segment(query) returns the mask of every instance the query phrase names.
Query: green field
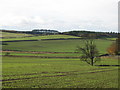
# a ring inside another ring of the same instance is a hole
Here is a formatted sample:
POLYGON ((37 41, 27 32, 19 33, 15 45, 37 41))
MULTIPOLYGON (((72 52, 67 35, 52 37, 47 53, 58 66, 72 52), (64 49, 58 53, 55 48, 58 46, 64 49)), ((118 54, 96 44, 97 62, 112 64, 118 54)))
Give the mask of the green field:
POLYGON ((46 35, 44 36, 36 36, 28 37, 24 37, 10 38, 6 38, 1 40, 3 41, 7 41, 20 40, 35 40, 48 39, 63 39, 76 38, 81 38, 79 37, 68 35, 46 35))
MULTIPOLYGON (((18 57, 3 57, 3 80, 3 88, 87 88, 117 88, 118 86, 118 67, 114 67, 112 66, 106 67, 92 66, 88 65, 84 62, 83 62, 78 59, 48 59, 36 58, 18 57)), ((101 62, 95 64, 97 64, 97 65, 101 64, 105 64, 114 65, 118 64, 118 62, 116 58, 103 58, 101 62)))
MULTIPOLYGON (((9 52, 10 54, 9 55, 23 56, 37 56, 50 57, 80 57, 80 54, 78 53, 32 53, 18 52, 9 52)), ((0 55, 6 55, 7 52, 4 52, 0 55)))
MULTIPOLYGON (((30 36, 34 36, 30 34, 17 33, 2 32, 0 30, 0 33, 1 37, 6 38, 8 39, 12 37, 17 38, 30 36)), ((3 38, 3 40, 4 40, 4 39, 3 38)))
MULTIPOLYGON (((11 50, 26 51, 36 51, 51 52, 76 52, 77 45, 78 46, 83 46, 83 40, 81 39, 79 40, 53 40, 37 41, 29 41, 25 42, 27 41, 15 42, 7 42, 8 45, 3 45, 3 50, 11 50)), ((103 54, 107 53, 106 50, 108 47, 113 41, 98 39, 96 40, 95 41, 95 42, 97 46, 97 47, 101 54, 103 54)))
MULTIPOLYGON (((118 65, 118 57, 116 56, 107 56, 101 57, 101 61, 94 64, 96 65, 93 66, 89 65, 85 62, 81 61, 80 60, 79 58, 81 54, 77 53, 75 53, 78 45, 79 46, 83 47, 84 45, 84 39, 75 36, 65 35, 52 35, 40 36, 24 37, 14 36, 17 38, 10 38, 9 34, 5 33, 3 37, 8 37, 1 40, 2 41, 10 41, 19 40, 19 42, 5 42, 2 46, 2 52, 0 55, 3 55, 2 60, 2 74, 3 78, 2 82, 3 88, 118 88, 118 65), (37 41, 20 41, 22 40, 39 40, 37 41), (57 40, 43 40, 45 39, 59 39, 57 40), (81 39, 69 39, 71 38, 79 38, 81 39), (100 65, 109 65, 105 66, 98 66, 100 65), (61 39, 67 39, 65 40, 59 40, 61 39), (9 51, 9 55, 5 55, 8 53, 9 51), (112 65, 114 66, 109 66, 110 65, 112 65)), ((95 39, 95 43, 99 51, 100 55, 108 53, 106 50, 114 41, 113 39, 95 39)))
POLYGON ((107 38, 105 39, 114 41, 118 38, 107 38))

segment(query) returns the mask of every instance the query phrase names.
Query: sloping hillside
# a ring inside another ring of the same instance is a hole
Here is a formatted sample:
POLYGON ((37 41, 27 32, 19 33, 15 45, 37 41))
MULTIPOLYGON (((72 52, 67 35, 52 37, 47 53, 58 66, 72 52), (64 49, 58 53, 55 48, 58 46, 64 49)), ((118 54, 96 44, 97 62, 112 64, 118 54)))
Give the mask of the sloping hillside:
POLYGON ((8 41, 21 40, 35 40, 48 39, 69 39, 80 38, 80 37, 69 35, 63 35, 59 34, 55 35, 46 35, 42 36, 44 35, 40 36, 41 35, 37 36, 31 34, 19 33, 3 32, 0 32, 1 35, 2 33, 1 38, 2 38, 1 41, 8 41))
POLYGON ((5 32, 1 32, 0 30, 0 36, 1 34, 0 38, 12 38, 25 37, 33 36, 34 35, 22 33, 15 33, 5 32))

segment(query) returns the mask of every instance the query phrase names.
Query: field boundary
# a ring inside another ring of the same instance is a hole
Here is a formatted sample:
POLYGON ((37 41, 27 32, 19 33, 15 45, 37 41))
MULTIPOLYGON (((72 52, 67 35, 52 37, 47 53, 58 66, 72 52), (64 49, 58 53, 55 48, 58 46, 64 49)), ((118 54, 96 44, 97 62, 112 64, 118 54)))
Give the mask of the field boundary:
POLYGON ((29 41, 39 41, 43 40, 41 41, 50 40, 74 40, 83 39, 85 38, 59 38, 57 39, 39 39, 27 40, 14 40, 2 41, 0 42, 16 42, 29 41))
MULTIPOLYGON (((29 56, 23 55, 25 56, 19 55, 8 55, 8 57, 32 57, 36 58, 34 57, 39 58, 80 58, 78 57, 64 57, 60 56, 62 57, 58 56, 29 56)), ((7 56, 5 55, 0 55, 1 56, 7 56)))
POLYGON ((79 53, 77 52, 48 52, 36 51, 25 51, 13 50, 3 50, 0 52, 11 52, 24 53, 34 53, 39 54, 43 53, 48 54, 46 53, 51 53, 55 54, 56 53, 62 53, 60 54, 64 53, 62 54, 67 53, 79 53))

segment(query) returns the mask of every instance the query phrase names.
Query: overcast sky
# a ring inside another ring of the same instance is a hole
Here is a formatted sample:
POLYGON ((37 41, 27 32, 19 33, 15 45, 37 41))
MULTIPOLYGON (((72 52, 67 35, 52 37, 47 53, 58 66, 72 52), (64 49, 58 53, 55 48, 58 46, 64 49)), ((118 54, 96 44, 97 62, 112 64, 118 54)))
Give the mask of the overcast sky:
POLYGON ((120 0, 0 0, 0 29, 19 30, 24 30, 43 29, 52 29, 60 31, 80 30, 87 30, 100 31, 117 32, 118 30, 118 1, 120 0))

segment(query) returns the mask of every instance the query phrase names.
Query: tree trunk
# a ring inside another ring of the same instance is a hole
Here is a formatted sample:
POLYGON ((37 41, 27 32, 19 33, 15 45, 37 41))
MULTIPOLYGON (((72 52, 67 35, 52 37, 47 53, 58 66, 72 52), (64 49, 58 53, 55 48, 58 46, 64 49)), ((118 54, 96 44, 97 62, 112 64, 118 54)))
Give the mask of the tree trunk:
POLYGON ((91 58, 91 65, 93 66, 94 65, 93 58, 91 58))

